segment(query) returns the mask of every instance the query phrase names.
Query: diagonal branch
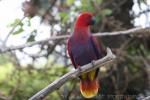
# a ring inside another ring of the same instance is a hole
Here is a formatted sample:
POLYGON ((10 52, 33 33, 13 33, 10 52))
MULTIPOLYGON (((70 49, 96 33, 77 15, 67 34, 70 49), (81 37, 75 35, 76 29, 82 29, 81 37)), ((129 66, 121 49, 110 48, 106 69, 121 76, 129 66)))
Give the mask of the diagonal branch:
MULTIPOLYGON (((30 43, 25 44, 18 46, 4 47, 0 47, 0 53, 2 53, 14 50, 21 49, 28 47, 35 46, 33 45, 43 44, 53 40, 64 39, 68 38, 69 37, 71 36, 69 35, 62 35, 60 36, 54 36, 44 40, 37 41, 30 43)), ((135 34, 150 33, 150 27, 146 28, 137 27, 139 28, 134 28, 127 30, 124 31, 110 32, 96 33, 92 35, 99 37, 97 36, 107 36, 120 35, 135 34)))
POLYGON ((100 59, 88 64, 81 67, 79 68, 81 69, 77 69, 69 72, 61 77, 60 79, 56 80, 40 91, 34 95, 30 98, 28 99, 31 100, 40 100, 42 99, 50 93, 51 93, 56 90, 60 88, 63 84, 69 80, 69 79, 77 77, 80 75, 82 74, 80 73, 88 72, 92 70, 105 65, 112 62, 116 57, 111 51, 108 47, 107 49, 107 55, 101 59, 100 59))
POLYGON ((26 17, 25 16, 13 27, 7 35, 4 41, 3 45, 5 45, 9 37, 14 31, 16 28, 26 17))
POLYGON ((142 99, 143 100, 150 100, 150 96, 148 96, 142 99))

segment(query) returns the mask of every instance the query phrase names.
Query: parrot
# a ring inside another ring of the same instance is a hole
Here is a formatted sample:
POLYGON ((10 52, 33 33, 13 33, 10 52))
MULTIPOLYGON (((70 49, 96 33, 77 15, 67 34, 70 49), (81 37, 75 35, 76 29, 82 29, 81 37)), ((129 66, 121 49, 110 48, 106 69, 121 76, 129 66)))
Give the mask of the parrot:
MULTIPOLYGON (((82 12, 77 18, 74 25, 72 34, 71 35, 68 39, 67 44, 67 48, 68 54, 73 65, 75 69, 86 64, 90 63, 95 60, 102 58, 103 54, 102 55, 103 51, 101 43, 102 42, 98 43, 99 42, 95 39, 97 38, 93 36, 90 31, 90 26, 95 24, 95 19, 94 15, 90 12, 82 12)), ((83 96, 83 97, 87 98, 91 98, 97 95, 98 91, 99 91, 100 85, 98 79, 99 68, 98 68, 89 72, 83 73, 79 76, 80 82, 80 91, 83 96)))

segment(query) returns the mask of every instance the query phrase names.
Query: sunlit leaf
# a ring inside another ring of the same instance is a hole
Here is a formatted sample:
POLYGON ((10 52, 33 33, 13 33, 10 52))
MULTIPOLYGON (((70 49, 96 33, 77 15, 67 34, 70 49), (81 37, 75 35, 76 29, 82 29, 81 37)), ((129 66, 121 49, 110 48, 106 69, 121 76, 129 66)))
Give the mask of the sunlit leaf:
POLYGON ((104 16, 111 15, 112 14, 112 10, 110 9, 106 9, 102 10, 102 15, 104 16))
POLYGON ((69 14, 65 12, 61 12, 60 11, 59 16, 63 18, 67 16, 69 14))
POLYGON ((95 8, 92 4, 91 1, 82 0, 82 11, 84 11, 95 12, 95 8))
POLYGON ((100 4, 104 1, 102 0, 96 0, 97 5, 98 4, 100 4))
POLYGON ((74 2, 74 0, 67 0, 66 4, 67 2, 67 5, 71 6, 69 5, 72 5, 74 2))
POLYGON ((59 15, 62 19, 64 23, 65 22, 68 20, 69 14, 66 12, 60 12, 59 15))
POLYGON ((17 31, 13 32, 13 35, 15 35, 19 34, 24 31, 22 27, 20 27, 17 31))
POLYGON ((20 27, 21 25, 22 27, 23 23, 19 21, 22 21, 18 18, 17 17, 14 21, 13 23, 12 21, 12 23, 8 25, 8 27, 12 27, 17 25, 19 22, 20 27))
POLYGON ((145 3, 143 4, 147 5, 147 1, 149 0, 139 0, 139 3, 145 3))

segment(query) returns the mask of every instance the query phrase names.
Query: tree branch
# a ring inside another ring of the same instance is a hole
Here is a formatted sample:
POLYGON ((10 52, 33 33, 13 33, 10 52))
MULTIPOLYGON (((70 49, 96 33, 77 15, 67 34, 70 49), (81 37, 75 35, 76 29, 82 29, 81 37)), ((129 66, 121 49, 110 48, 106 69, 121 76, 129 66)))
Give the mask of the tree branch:
POLYGON ((150 100, 150 96, 148 96, 142 99, 143 100, 150 100))
MULTIPOLYGON (((63 35, 59 36, 54 36, 50 38, 43 40, 37 41, 30 43, 25 44, 18 46, 4 47, 0 47, 0 53, 2 53, 14 50, 21 49, 28 47, 35 46, 33 45, 43 44, 53 40, 61 39, 65 39, 71 36, 69 35, 63 35)), ((150 27, 146 28, 143 28, 139 27, 137 28, 133 28, 128 30, 115 32, 110 32, 96 33, 92 35, 99 37, 97 36, 107 36, 120 35, 135 34, 150 33, 150 27)))
POLYGON ((81 67, 79 68, 81 69, 76 69, 67 73, 68 74, 63 75, 60 79, 56 80, 40 91, 34 95, 30 98, 28 99, 31 100, 40 100, 42 99, 50 93, 60 88, 63 84, 69 80, 69 79, 78 77, 78 76, 82 74, 80 73, 88 72, 92 70, 105 65, 113 61, 116 57, 111 51, 108 47, 107 50, 107 55, 101 59, 100 59, 88 64, 81 67))
POLYGON ((150 11, 150 9, 149 8, 145 10, 140 12, 136 15, 134 15, 134 18, 139 17, 143 14, 149 13, 150 11))
POLYGON ((14 31, 16 28, 26 17, 25 16, 21 19, 20 20, 10 31, 7 35, 3 43, 3 45, 5 45, 9 37, 14 31))

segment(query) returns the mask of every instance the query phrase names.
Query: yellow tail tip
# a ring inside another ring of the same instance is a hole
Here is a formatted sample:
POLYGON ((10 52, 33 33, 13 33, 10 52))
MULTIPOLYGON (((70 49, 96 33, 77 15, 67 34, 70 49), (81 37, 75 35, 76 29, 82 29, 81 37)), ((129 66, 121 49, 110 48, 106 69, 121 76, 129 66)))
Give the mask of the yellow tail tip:
POLYGON ((86 98, 91 98, 97 95, 99 87, 98 81, 97 80, 89 81, 84 81, 86 80, 82 81, 84 80, 80 81, 80 90, 82 95, 86 98))

